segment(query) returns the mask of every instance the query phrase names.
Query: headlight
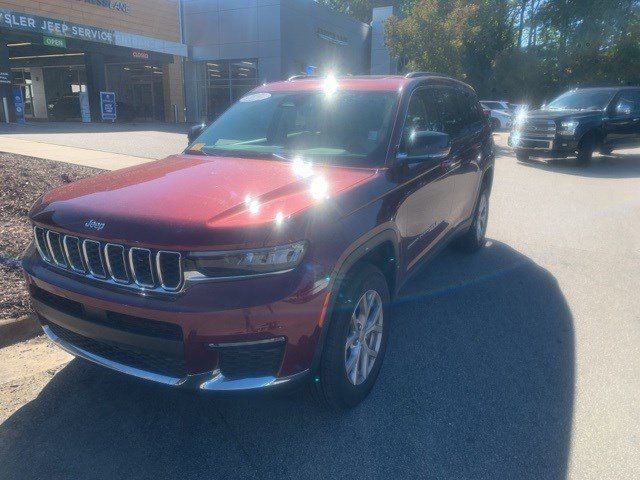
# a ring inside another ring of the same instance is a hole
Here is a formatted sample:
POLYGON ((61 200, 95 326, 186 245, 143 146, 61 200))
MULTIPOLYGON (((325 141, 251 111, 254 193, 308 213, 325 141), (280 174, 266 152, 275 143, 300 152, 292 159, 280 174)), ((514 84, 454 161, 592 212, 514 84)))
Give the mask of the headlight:
POLYGON ((560 135, 565 135, 570 136, 574 135, 579 124, 579 122, 575 121, 569 121, 565 122, 561 122, 559 131, 560 135))
POLYGON ((215 278, 243 277, 248 276, 281 273, 291 270, 300 264, 308 244, 304 241, 286 245, 265 248, 246 250, 199 252, 191 252, 188 256, 188 261, 193 263, 189 266, 206 277, 215 278))

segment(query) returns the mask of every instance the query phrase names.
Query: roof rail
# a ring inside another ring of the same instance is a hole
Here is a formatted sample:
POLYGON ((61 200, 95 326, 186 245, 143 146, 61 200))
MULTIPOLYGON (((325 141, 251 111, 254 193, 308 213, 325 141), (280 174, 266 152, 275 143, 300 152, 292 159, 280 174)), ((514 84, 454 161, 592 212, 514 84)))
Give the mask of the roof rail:
POLYGON ((427 76, 443 76, 442 74, 434 72, 424 71, 414 71, 406 74, 405 73, 405 78, 413 78, 427 76))

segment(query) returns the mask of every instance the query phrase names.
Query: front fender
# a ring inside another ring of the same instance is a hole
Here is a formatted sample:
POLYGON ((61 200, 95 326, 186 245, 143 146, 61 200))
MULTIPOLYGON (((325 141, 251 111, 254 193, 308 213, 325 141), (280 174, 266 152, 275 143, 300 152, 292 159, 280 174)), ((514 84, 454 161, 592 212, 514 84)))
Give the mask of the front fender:
MULTIPOLYGON (((393 245, 397 265, 401 264, 399 260, 399 233, 389 224, 383 225, 361 237, 350 245, 340 257, 333 272, 328 288, 330 293, 325 301, 321 318, 320 335, 312 361, 312 372, 316 372, 320 362, 324 344, 338 296, 340 290, 349 270, 360 260, 377 247, 389 242, 393 245)), ((391 293, 392 298, 396 296, 396 289, 399 284, 398 277, 398 268, 395 272, 394 289, 391 293)))

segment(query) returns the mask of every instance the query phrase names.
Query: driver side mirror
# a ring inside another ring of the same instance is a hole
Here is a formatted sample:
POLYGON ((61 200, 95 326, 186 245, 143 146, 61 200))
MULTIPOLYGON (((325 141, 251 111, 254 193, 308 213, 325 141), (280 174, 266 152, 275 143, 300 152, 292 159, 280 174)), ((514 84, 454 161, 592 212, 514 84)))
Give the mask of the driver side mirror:
POLYGON ((188 132, 188 143, 190 144, 203 132, 206 127, 205 123, 200 123, 202 124, 195 125, 190 128, 188 132))
POLYGON ((445 133, 432 131, 414 130, 408 136, 405 143, 405 152, 397 155, 399 159, 414 161, 422 161, 442 159, 449 155, 451 148, 450 136, 445 133))
POLYGON ((632 111, 632 105, 628 102, 624 100, 621 100, 617 105, 615 109, 616 115, 621 116, 627 116, 631 115, 632 111))

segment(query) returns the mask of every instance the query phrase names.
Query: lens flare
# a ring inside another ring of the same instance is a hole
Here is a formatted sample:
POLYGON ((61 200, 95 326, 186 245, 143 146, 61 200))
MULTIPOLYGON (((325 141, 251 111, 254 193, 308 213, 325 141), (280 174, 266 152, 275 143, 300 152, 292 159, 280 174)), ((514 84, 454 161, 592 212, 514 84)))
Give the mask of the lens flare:
POLYGON ((328 185, 326 179, 322 176, 317 176, 311 181, 310 188, 310 192, 312 196, 315 200, 322 200, 328 197, 328 185))
POLYGON ((293 159, 291 168, 294 174, 298 177, 302 178, 306 178, 310 177, 313 173, 313 163, 309 161, 309 162, 303 160, 302 157, 297 156, 293 159))
POLYGON ((252 198, 249 194, 245 198, 245 205, 248 210, 251 214, 256 214, 258 213, 260 208, 260 204, 257 199, 252 198))
POLYGON ((332 96, 338 89, 338 83, 336 78, 333 73, 329 73, 326 77, 323 83, 323 90, 326 96, 332 96))
POLYGON ((528 114, 528 109, 525 107, 520 107, 516 112, 515 117, 513 123, 513 125, 517 127, 522 125, 527 122, 528 114))

